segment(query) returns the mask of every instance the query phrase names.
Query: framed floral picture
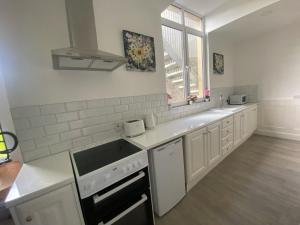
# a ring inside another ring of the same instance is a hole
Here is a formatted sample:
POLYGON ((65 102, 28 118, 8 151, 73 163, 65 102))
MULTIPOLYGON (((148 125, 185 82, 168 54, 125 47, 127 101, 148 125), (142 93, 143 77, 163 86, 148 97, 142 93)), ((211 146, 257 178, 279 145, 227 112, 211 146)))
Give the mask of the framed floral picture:
POLYGON ((223 75, 224 75, 224 55, 216 53, 213 53, 213 70, 214 74, 223 75))
POLYGON ((154 39, 155 38, 144 35, 136 33, 129 31, 123 30, 123 36, 125 56, 128 58, 128 62, 126 65, 126 69, 130 71, 151 72, 155 72, 156 70, 155 48, 154 43, 154 39))

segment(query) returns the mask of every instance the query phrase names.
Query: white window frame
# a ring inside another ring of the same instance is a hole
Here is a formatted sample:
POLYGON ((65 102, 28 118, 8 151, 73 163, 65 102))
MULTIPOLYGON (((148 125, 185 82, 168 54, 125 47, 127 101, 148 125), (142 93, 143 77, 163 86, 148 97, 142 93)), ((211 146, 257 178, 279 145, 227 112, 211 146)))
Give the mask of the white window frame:
MULTIPOLYGON (((209 88, 208 82, 207 67, 207 54, 205 28, 205 18, 197 13, 190 10, 177 3, 172 3, 171 5, 181 10, 182 20, 182 24, 180 24, 162 17, 161 18, 161 22, 162 26, 164 26, 181 31, 183 35, 183 59, 184 65, 183 72, 183 76, 185 80, 185 89, 184 87, 185 95, 186 99, 190 94, 190 86, 189 63, 188 40, 188 34, 198 36, 202 38, 202 63, 202 67, 203 90, 209 88), (201 31, 185 26, 185 22, 184 11, 198 17, 201 19, 202 23, 201 31)), ((188 105, 188 100, 182 102, 172 103, 171 106, 176 107, 186 105, 188 105)), ((198 98, 196 102, 204 102, 205 96, 201 97, 203 98, 198 98)))

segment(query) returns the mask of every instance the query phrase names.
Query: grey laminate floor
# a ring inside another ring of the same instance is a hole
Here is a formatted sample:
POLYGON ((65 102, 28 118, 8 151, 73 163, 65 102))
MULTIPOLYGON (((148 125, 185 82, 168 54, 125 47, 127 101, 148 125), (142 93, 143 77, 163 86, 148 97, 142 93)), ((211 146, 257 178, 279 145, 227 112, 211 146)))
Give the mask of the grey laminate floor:
POLYGON ((166 215, 157 221, 158 225, 300 225, 300 142, 284 140, 255 135, 229 156, 211 172, 193 189, 187 195, 175 208, 166 215))

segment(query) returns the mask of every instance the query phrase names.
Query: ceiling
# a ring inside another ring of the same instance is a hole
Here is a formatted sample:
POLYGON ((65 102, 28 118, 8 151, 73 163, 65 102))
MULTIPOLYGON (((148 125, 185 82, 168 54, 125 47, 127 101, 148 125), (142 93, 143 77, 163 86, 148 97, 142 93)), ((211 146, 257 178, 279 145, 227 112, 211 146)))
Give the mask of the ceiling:
MULTIPOLYGON (((201 15, 204 16, 208 14, 225 4, 231 3, 232 2, 236 2, 236 0, 176 0, 174 1, 195 12, 196 12, 201 15)), ((246 1, 244 0, 239 0, 239 2, 246 1)))
POLYGON ((274 4, 257 11, 231 23, 218 29, 210 34, 217 35, 221 37, 229 40, 233 42, 236 42, 248 39, 273 31, 283 28, 285 26, 295 23, 300 23, 300 0, 282 0, 279 2, 274 4))

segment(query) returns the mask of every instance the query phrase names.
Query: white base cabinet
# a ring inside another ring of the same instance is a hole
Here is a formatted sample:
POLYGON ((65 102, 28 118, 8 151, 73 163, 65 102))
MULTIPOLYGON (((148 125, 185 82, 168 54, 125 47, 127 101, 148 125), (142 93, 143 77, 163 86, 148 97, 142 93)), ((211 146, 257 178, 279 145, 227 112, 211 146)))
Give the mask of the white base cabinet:
POLYGON ((217 165, 220 161, 222 156, 221 141, 221 124, 222 123, 218 122, 214 124, 207 127, 194 132, 185 136, 185 158, 186 176, 187 190, 189 190, 203 178, 207 174, 209 169, 211 169, 217 165))
POLYGON ((79 208, 79 204, 76 199, 75 194, 74 185, 69 185, 62 188, 46 194, 16 206, 10 209, 15 221, 16 225, 83 225, 82 221, 81 212, 79 208))
POLYGON ((205 128, 194 132, 185 136, 185 162, 187 190, 188 190, 192 187, 204 176, 205 176, 207 169, 207 145, 206 141, 207 135, 207 129, 205 128))
POLYGON ((228 117, 220 121, 186 135, 184 139, 185 151, 186 184, 188 192, 193 187, 212 169, 217 165, 236 148, 243 143, 246 139, 252 135, 257 128, 257 107, 256 105, 252 107, 228 117))
POLYGON ((220 161, 222 156, 221 141, 221 122, 217 122, 219 123, 216 123, 207 127, 207 133, 208 131, 207 139, 208 147, 207 145, 208 167, 210 168, 215 167, 220 161))

